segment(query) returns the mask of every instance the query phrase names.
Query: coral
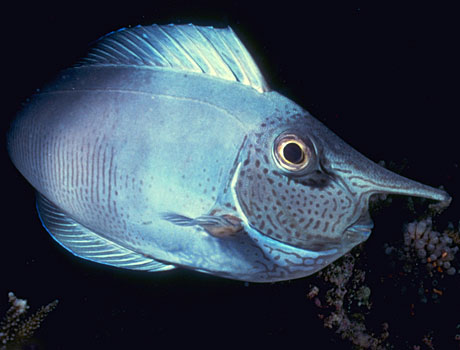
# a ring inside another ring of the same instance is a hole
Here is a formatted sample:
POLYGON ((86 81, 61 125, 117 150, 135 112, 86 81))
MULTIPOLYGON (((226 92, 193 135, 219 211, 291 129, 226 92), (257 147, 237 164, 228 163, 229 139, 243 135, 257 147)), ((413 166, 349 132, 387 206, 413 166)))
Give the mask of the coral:
POLYGON ((437 232, 432 229, 432 220, 429 216, 427 219, 418 222, 416 221, 412 222, 408 225, 404 234, 404 243, 407 249, 415 249, 418 257, 427 267, 430 271, 445 272, 449 275, 452 275, 456 273, 456 268, 452 266, 452 262, 459 248, 448 234, 453 235, 453 231, 446 231, 442 233, 437 232))
MULTIPOLYGON (((448 335, 450 327, 439 325, 439 320, 449 321, 449 314, 456 296, 452 294, 452 286, 456 286, 459 276, 460 265, 457 257, 460 241, 459 229, 455 230, 452 224, 444 231, 438 231, 433 228, 432 216, 421 220, 412 222, 406 225, 401 239, 393 242, 394 246, 385 242, 383 255, 373 254, 371 258, 386 259, 386 264, 380 268, 372 267, 373 273, 380 269, 384 274, 379 277, 378 285, 379 289, 375 290, 379 303, 374 306, 371 302, 371 287, 365 283, 366 272, 360 268, 369 264, 362 259, 356 260, 359 255, 370 258, 366 253, 365 244, 360 245, 342 258, 317 274, 315 282, 311 284, 307 295, 321 311, 319 315, 325 327, 333 329, 344 339, 350 341, 355 349, 408 349, 430 350, 445 348, 444 344, 454 342, 460 350, 460 322, 455 333, 448 335), (372 315, 383 311, 385 316, 382 331, 369 326, 373 321, 372 315), (386 306, 381 304, 382 300, 398 303, 401 313, 397 316, 385 312, 386 306), (409 333, 404 330, 404 320, 417 324, 416 331, 413 327, 409 333), (444 298, 448 299, 442 309, 440 302, 444 298), (390 338, 390 324, 393 331, 390 338), (409 336, 405 341, 401 336, 409 336)), ((373 281, 372 288, 377 285, 373 281)))
POLYGON ((27 311, 29 307, 26 300, 17 298, 11 291, 8 295, 10 306, 3 320, 0 324, 0 350, 6 350, 8 346, 20 345, 27 341, 40 326, 41 323, 50 311, 51 312, 56 307, 58 300, 53 301, 47 305, 42 307, 27 319, 26 318, 27 311))
POLYGON ((455 336, 455 341, 457 342, 459 350, 460 348, 460 323, 459 323, 456 328, 457 328, 457 332, 458 332, 455 336))
POLYGON ((317 277, 333 286, 325 292, 325 306, 319 297, 320 289, 317 285, 310 285, 310 291, 307 295, 309 299, 313 299, 317 307, 321 308, 325 312, 318 315, 323 321, 325 327, 334 328, 339 335, 344 339, 348 339, 357 349, 372 349, 381 350, 386 348, 384 344, 389 335, 387 322, 382 325, 383 330, 379 337, 368 331, 365 324, 365 313, 372 307, 369 299, 371 292, 370 288, 363 284, 365 280, 365 272, 359 269, 355 268, 355 258, 352 253, 348 253, 336 263, 318 273, 317 277), (352 308, 355 301, 358 308, 357 312, 352 312, 352 308))
POLYGON ((441 233, 433 229, 433 224, 431 216, 427 218, 409 223, 405 228, 404 232, 402 245, 392 246, 388 244, 384 244, 385 254, 389 257, 395 270, 393 276, 394 282, 400 285, 402 295, 411 289, 415 289, 422 303, 426 303, 430 300, 438 304, 445 291, 445 287, 451 278, 458 275, 459 265, 456 256, 459 250, 460 236, 458 230, 454 230, 452 225, 441 233), (404 280, 405 276, 412 276, 412 278, 404 280))

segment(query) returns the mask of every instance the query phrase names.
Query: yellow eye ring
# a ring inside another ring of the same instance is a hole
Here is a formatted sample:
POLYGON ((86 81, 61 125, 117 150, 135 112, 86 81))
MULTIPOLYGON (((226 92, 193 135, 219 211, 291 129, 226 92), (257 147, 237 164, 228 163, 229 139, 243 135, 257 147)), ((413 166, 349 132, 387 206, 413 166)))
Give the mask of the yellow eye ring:
POLYGON ((279 166, 285 170, 292 171, 298 171, 304 169, 309 163, 312 157, 311 149, 306 145, 304 141, 294 134, 284 134, 279 136, 275 142, 274 153, 277 164, 279 166))

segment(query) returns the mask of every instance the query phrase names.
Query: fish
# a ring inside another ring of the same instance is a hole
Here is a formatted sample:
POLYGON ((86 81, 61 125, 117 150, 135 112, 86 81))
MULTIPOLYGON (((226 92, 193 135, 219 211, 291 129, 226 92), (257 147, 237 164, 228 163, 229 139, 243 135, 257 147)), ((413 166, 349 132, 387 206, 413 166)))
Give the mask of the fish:
POLYGON ((368 210, 372 195, 389 194, 423 197, 448 205, 451 198, 446 192, 400 176, 371 161, 346 143, 299 105, 270 88, 251 55, 232 29, 186 25, 153 25, 121 29, 104 36, 91 47, 85 57, 57 75, 55 79, 31 97, 12 123, 7 135, 7 148, 13 164, 34 188, 37 195, 36 205, 41 223, 55 241, 78 257, 102 264, 126 269, 154 272, 183 268, 226 278, 251 282, 274 282, 305 277, 322 269, 368 239, 374 226, 368 210))

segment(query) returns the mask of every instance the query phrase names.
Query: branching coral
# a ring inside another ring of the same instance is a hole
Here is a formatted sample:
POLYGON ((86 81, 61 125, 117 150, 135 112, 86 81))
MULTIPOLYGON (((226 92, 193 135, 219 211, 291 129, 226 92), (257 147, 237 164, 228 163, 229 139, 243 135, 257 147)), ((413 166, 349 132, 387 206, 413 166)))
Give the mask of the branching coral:
POLYGON ((8 345, 9 347, 15 345, 22 344, 29 339, 40 326, 41 323, 50 311, 51 312, 56 306, 59 300, 56 300, 47 305, 42 307, 27 319, 26 318, 27 311, 29 307, 26 300, 17 298, 11 291, 8 295, 10 306, 3 320, 0 324, 0 350, 6 350, 8 345))

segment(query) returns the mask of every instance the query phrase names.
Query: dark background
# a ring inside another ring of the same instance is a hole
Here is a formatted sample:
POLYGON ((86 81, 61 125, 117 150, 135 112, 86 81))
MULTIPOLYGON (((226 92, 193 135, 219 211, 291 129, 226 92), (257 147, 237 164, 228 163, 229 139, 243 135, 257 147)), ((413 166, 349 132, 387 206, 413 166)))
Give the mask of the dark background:
MULTIPOLYGON (((452 206, 439 218, 441 225, 451 220, 457 225, 459 218, 456 197, 460 192, 459 175, 458 98, 459 94, 458 13, 455 7, 436 5, 369 5, 365 2, 347 2, 338 6, 300 5, 291 2, 257 3, 246 1, 227 3, 193 1, 150 1, 147 5, 134 2, 100 5, 65 2, 60 5, 43 2, 35 4, 17 3, 1 10, 1 74, 2 138, 22 102, 57 73, 83 55, 89 44, 108 32, 132 25, 183 23, 232 27, 249 49, 272 87, 303 106, 347 142, 374 161, 394 162, 403 175, 434 186, 442 185, 454 198, 452 206)), ((61 301, 36 334, 36 342, 44 349, 158 348, 160 339, 166 338, 170 345, 184 341, 191 345, 209 342, 216 336, 215 347, 234 341, 245 347, 250 340, 259 345, 271 344, 274 338, 282 337, 307 349, 318 345, 325 348, 351 349, 349 344, 323 326, 317 315, 318 311, 306 297, 311 278, 272 284, 248 284, 182 270, 151 274, 120 270, 87 262, 72 256, 55 243, 41 226, 35 211, 34 194, 31 187, 19 174, 8 159, 3 138, 1 153, 3 188, 3 228, 0 238, 0 316, 7 309, 7 291, 29 300, 33 310, 57 298, 61 301)), ((403 200, 396 198, 393 205, 373 215, 376 227, 366 246, 367 279, 372 288, 374 308, 372 318, 379 324, 388 320, 396 348, 402 349, 421 342, 421 334, 432 331, 438 349, 451 349, 459 317, 458 284, 447 288, 442 302, 433 306, 420 306, 415 317, 409 315, 410 297, 400 300, 389 285, 380 283, 385 266, 383 244, 401 239, 403 224, 415 218, 405 209, 403 200)))

